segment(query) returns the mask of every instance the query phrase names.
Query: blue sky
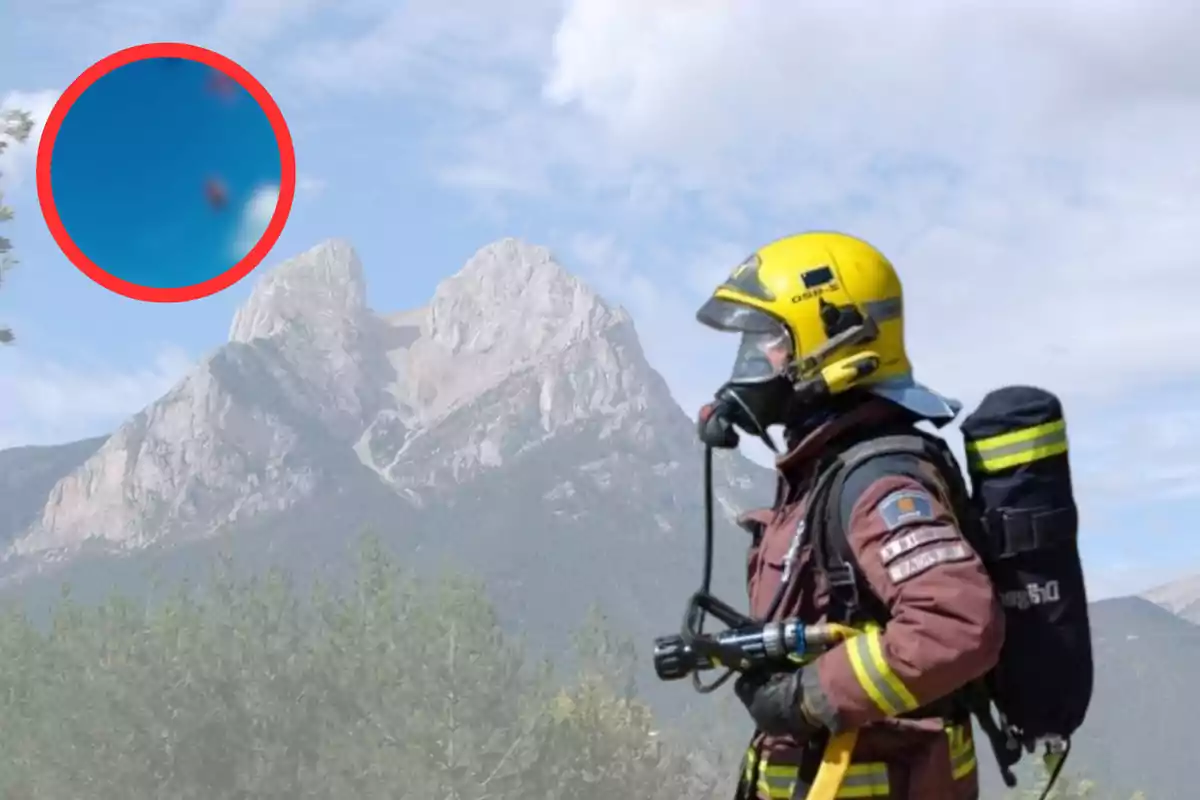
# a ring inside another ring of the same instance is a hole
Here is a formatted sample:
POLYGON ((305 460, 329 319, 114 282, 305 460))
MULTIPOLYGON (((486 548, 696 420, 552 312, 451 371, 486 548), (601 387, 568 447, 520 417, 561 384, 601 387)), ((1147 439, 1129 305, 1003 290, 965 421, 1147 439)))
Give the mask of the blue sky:
POLYGON ((53 196, 66 232, 94 264, 117 277, 142 286, 169 288, 200 284, 233 268, 255 244, 273 213, 281 176, 280 151, 266 114, 243 87, 229 82, 225 91, 214 91, 214 70, 203 64, 187 60, 157 58, 128 63, 98 80, 81 95, 65 117, 55 142, 52 164, 53 196), (218 181, 227 193, 227 205, 218 209, 210 206, 205 190, 208 181, 218 181), (269 196, 264 220, 259 210, 261 192, 269 196), (248 225, 257 235, 246 236, 248 225))
MULTIPOLYGON (((718 279, 758 244, 799 229, 834 227, 864 235, 893 257, 905 281, 911 354, 921 379, 971 404, 992 386, 1022 380, 1055 389, 1067 403, 1090 575, 1103 593, 1132 590, 1200 568, 1200 541, 1189 524, 1200 510, 1200 362, 1194 220, 1200 219, 1200 165, 1193 153, 1200 124, 1200 56, 1187 38, 1200 24, 1200 10, 1171 0, 1121 0, 1101 5, 1067 2, 1038 8, 925 0, 917 8, 867 0, 849 5, 710 0, 654 4, 633 0, 406 0, 298 0, 290 4, 249 0, 60 0, 10 0, 0 43, 0 101, 42 108, 88 64, 121 47, 154 40, 190 41, 237 59, 271 90, 293 129, 300 179, 294 212, 272 259, 295 253, 330 235, 351 239, 365 263, 372 305, 385 311, 418 305, 480 245, 510 234, 552 247, 565 264, 633 313, 647 353, 685 409, 694 409, 724 377, 733 344, 698 327, 691 315, 718 279)), ((0 355, 0 445, 61 440, 107 430, 171 384, 194 358, 220 345, 253 279, 196 304, 154 306, 106 294, 59 256, 37 213, 29 151, 0 162, 15 221, 6 226, 23 262, 0 289, 0 318, 15 326, 22 343, 0 355)))

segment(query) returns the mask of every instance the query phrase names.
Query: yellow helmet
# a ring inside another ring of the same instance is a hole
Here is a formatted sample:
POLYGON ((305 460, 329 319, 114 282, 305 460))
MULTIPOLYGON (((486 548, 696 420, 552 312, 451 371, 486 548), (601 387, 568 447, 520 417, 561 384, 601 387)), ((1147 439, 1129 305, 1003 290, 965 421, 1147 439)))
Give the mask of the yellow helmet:
POLYGON ((714 329, 742 333, 742 341, 730 383, 759 384, 785 374, 791 378, 798 392, 820 396, 838 394, 859 386, 903 406, 920 417, 941 424, 953 418, 962 406, 916 383, 904 344, 902 286, 894 267, 886 257, 867 242, 842 233, 810 232, 783 238, 762 247, 738 266, 697 313, 697 320, 714 329))

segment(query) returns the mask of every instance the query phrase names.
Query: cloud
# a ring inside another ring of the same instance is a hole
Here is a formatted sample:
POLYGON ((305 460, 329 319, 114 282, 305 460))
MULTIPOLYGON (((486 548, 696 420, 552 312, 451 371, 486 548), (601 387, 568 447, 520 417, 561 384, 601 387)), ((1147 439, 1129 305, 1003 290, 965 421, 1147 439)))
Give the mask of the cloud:
POLYGON ((329 5, 328 0, 223 0, 216 5, 215 17, 210 22, 209 36, 221 44, 222 50, 228 54, 272 41, 292 30, 325 6, 329 5))
MULTIPOLYGON (((1130 401, 1170 390, 1189 402, 1200 399, 1200 350, 1184 346, 1200 334, 1191 299, 1200 289, 1192 243, 1194 220, 1200 217, 1200 163, 1192 156, 1195 131, 1200 129, 1200 58, 1187 38, 1200 22, 1200 7, 1164 0, 1012 5, 927 0, 917 9, 879 2, 792 4, 714 0, 535 0, 503 6, 481 0, 416 0, 399 6, 362 0, 336 6, 312 2, 286 9, 275 0, 238 0, 207 17, 207 32, 246 18, 249 39, 276 46, 278 74, 320 99, 402 93, 430 122, 432 176, 501 208, 504 198, 550 201, 590 221, 568 250, 597 286, 633 311, 649 352, 686 408, 726 377, 725 342, 694 323, 694 309, 720 276, 757 244, 803 228, 839 228, 864 235, 893 257, 906 284, 909 346, 921 379, 970 403, 992 386, 1013 381, 1043 384, 1065 395, 1080 440, 1100 442, 1118 420, 1153 418, 1155 412, 1130 401)), ((1166 463, 1177 440, 1140 437, 1113 444, 1111 452, 1166 463)), ((1139 492, 1188 484, 1182 463, 1139 492)))
POLYGON ((1200 214, 1200 164, 1192 156, 1194 132, 1200 128, 1200 57, 1181 43, 1200 21, 1200 10, 1174 3, 984 9, 940 2, 924 3, 921 13, 863 2, 836 7, 710 2, 644 4, 625 0, 578 0, 570 4, 554 38, 554 65, 545 82, 545 98, 591 121, 593 149, 621 151, 632 164, 655 167, 679 197, 685 190, 741 202, 779 233, 833 221, 887 246, 909 284, 915 346, 929 353, 930 373, 966 381, 975 392, 998 376, 1068 383, 1081 392, 1111 394, 1139 381, 1192 374, 1200 364, 1200 354, 1162 346, 1200 334, 1200 317, 1189 312, 1193 288, 1200 289, 1191 240, 1192 221, 1200 214))
POLYGON ((1192 221, 1200 215, 1200 164, 1190 155, 1200 122, 1200 57, 1181 44, 1200 21, 1200 11, 1179 4, 1145 3, 1088 7, 965 9, 960 3, 926 2, 921 13, 864 2, 836 7, 707 1, 646 4, 625 0, 577 0, 570 4, 554 38, 554 63, 543 93, 556 107, 569 107, 593 123, 593 149, 623 151, 631 163, 656 167, 679 196, 686 190, 736 201, 774 223, 776 234, 830 222, 863 234, 893 254, 909 286, 914 347, 927 353, 927 371, 975 393, 998 378, 1067 384, 1080 393, 1111 395, 1136 382, 1193 374, 1200 366, 1200 354, 1162 346, 1200 336, 1200 317, 1188 311, 1200 283, 1191 241, 1192 221))
MULTIPOLYGON (((1186 409, 1200 400, 1200 352, 1187 344, 1200 337, 1200 317, 1191 310, 1200 287, 1192 230, 1200 214, 1200 162, 1194 158, 1194 136, 1200 128, 1200 54, 1185 43, 1200 23, 1200 8, 1170 2, 986 6, 929 0, 918 13, 880 3, 782 5, 768 2, 576 0, 568 3, 547 48, 552 53, 539 92, 516 107, 522 126, 503 120, 472 132, 489 146, 469 151, 478 170, 521 164, 521 172, 553 176, 556 195, 595 210, 649 191, 632 224, 614 212, 605 217, 648 285, 635 290, 673 299, 637 316, 644 335, 670 341, 649 346, 684 406, 726 377, 691 317, 696 303, 746 251, 773 238, 807 228, 836 228, 863 235, 892 256, 906 284, 908 342, 921 379, 971 404, 992 386, 1018 382, 1044 385, 1065 396, 1080 459, 1082 492, 1099 501, 1143 502, 1200 495, 1192 419, 1162 399, 1186 409), (697 370, 683 379, 682 363, 697 370)), ((610 289, 623 302, 634 289, 620 284, 610 289)))
POLYGON ((1132 408, 1109 408, 1107 414, 1081 418, 1089 435, 1072 445, 1080 454, 1078 467, 1081 482, 1093 495, 1104 502, 1121 502, 1135 498, 1145 502, 1165 505, 1200 498, 1200 412, 1195 408, 1196 391, 1158 392, 1153 402, 1132 408))
POLYGON ((58 362, 32 359, 16 348, 7 349, 3 355, 7 367, 0 373, 0 395, 6 399, 0 406, 0 448, 34 444, 54 444, 109 432, 127 418, 167 392, 192 367, 192 359, 178 347, 166 346, 159 349, 147 367, 124 370, 91 361, 58 362))
POLYGON ((327 186, 327 182, 323 179, 314 176, 301 174, 297 178, 297 192, 300 196, 311 199, 318 197, 324 192, 327 186))
POLYGON ((29 172, 36 157, 37 148, 48 117, 61 92, 57 90, 46 89, 34 91, 10 91, 0 99, 0 114, 10 111, 19 110, 29 113, 34 123, 27 140, 21 144, 10 144, 0 156, 0 186, 6 189, 14 189, 20 186, 25 176, 29 172))
POLYGON ((255 190, 243 208, 237 234, 233 247, 235 257, 241 259, 254 247, 264 234, 278 205, 280 189, 277 185, 261 187, 255 190))
POLYGON ((556 19, 558 0, 522 0, 518 3, 499 4, 485 0, 410 0, 401 4, 351 2, 342 6, 340 23, 351 22, 354 33, 346 35, 346 25, 327 22, 327 32, 286 57, 286 69, 293 79, 318 92, 361 95, 400 90, 460 107, 506 107, 513 90, 514 70, 520 71, 544 57, 543 44, 556 19))
POLYGON ((211 48, 240 60, 271 44, 286 46, 305 22, 327 5, 324 0, 173 0, 169 4, 150 0, 56 0, 52 4, 36 0, 10 0, 6 17, 12 20, 17 41, 38 42, 39 52, 65 56, 77 71, 117 49, 152 41, 185 41, 211 48))

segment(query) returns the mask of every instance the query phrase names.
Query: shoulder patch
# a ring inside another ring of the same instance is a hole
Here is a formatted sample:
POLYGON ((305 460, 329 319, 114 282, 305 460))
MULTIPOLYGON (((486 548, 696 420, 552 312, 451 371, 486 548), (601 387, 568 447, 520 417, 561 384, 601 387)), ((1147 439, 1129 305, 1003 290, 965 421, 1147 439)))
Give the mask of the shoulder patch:
POLYGON ((893 583, 899 584, 917 576, 940 564, 958 562, 969 560, 972 556, 972 551, 962 542, 955 543, 920 551, 893 565, 888 568, 888 574, 893 583))
POLYGON ((918 522, 934 522, 933 503, 929 494, 920 490, 900 490, 887 495, 878 505, 877 511, 889 531, 894 531, 903 526, 918 522))

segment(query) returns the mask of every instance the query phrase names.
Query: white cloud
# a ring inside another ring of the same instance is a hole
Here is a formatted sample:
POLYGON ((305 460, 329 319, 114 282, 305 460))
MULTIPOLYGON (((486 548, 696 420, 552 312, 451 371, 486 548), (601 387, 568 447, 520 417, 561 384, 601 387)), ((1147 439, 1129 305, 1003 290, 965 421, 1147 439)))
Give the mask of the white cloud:
POLYGON ((1193 157, 1195 131, 1200 130, 1200 57, 1182 43, 1200 21, 1200 9, 1173 3, 1005 9, 926 1, 921 13, 877 3, 789 6, 766 2, 637 2, 633 0, 574 0, 559 26, 545 96, 593 121, 593 147, 625 151, 633 162, 662 168, 674 186, 734 199, 782 223, 778 235, 806 226, 805 219, 833 219, 883 245, 895 258, 909 287, 913 339, 929 373, 975 393, 999 378, 1065 384, 1078 393, 1109 395, 1141 381, 1188 375, 1200 368, 1200 352, 1165 345, 1200 337, 1200 317, 1190 310, 1200 284, 1191 232, 1200 213, 1200 163, 1193 157))
POLYGON ((1200 366, 1200 353, 1164 345, 1200 336, 1200 317, 1191 312, 1191 298, 1200 285, 1192 243, 1194 220, 1200 217, 1200 163, 1193 157, 1195 131, 1200 129, 1200 57, 1182 43, 1200 21, 1200 9, 1170 2, 1022 8, 926 1, 920 14, 879 3, 782 6, 776 3, 670 2, 646 4, 628 0, 577 0, 570 4, 556 35, 545 96, 593 121, 593 147, 626 151, 633 162, 663 169, 673 186, 736 199, 780 224, 779 234, 832 218, 888 248, 910 288, 914 346, 927 354, 928 372, 978 389, 998 376, 1065 383, 1080 392, 1111 394, 1139 381, 1190 374, 1200 366))
POLYGON ((510 136, 506 124, 477 130, 500 165, 542 159, 545 174, 559 174, 564 196, 586 198, 580 187, 650 186, 661 219, 684 204, 697 210, 676 229, 685 236, 702 225, 711 241, 651 262, 641 274, 678 302, 657 304, 647 335, 672 338, 648 349, 697 368, 694 376, 663 369, 687 409, 705 381, 717 386, 727 366, 703 355, 712 344, 690 319, 695 303, 751 246, 805 228, 836 227, 866 236, 892 256, 906 284, 910 346, 921 378, 972 404, 989 388, 1008 382, 1040 383, 1064 395, 1080 450, 1081 483, 1090 498, 1133 501, 1200 495, 1193 422, 1161 405, 1169 391, 1185 406, 1199 399, 1200 352, 1187 344, 1200 337, 1200 317, 1192 309, 1200 284, 1193 230, 1200 213, 1200 163, 1193 154, 1200 123, 1200 53, 1186 43, 1200 24, 1200 7, 1168 2, 1022 6, 928 0, 915 9, 874 2, 790 5, 769 2, 572 0, 550 44, 553 56, 540 96, 519 109, 541 138, 510 136))
POLYGON ((297 192, 300 196, 311 199, 320 196, 324 192, 327 187, 327 182, 323 179, 310 175, 300 174, 297 178, 297 182, 296 186, 297 192))
POLYGON ((327 4, 327 0, 221 0, 216 6, 216 17, 211 21, 210 36, 221 45, 223 51, 232 54, 250 46, 258 45, 272 40, 289 31, 327 4))
POLYGON ((510 69, 539 61, 544 55, 544 41, 553 28, 559 0, 521 0, 515 3, 496 3, 489 0, 411 0, 395 4, 365 1, 347 3, 342 13, 352 21, 354 33, 347 37, 344 26, 328 25, 334 32, 295 50, 287 60, 289 74, 312 90, 369 94, 400 89, 460 107, 506 108, 513 92, 510 69))
POLYGON ((155 41, 186 41, 213 49, 240 60, 264 45, 281 42, 286 45, 303 23, 327 4, 322 0, 173 0, 169 4, 152 0, 55 0, 51 4, 39 0, 11 0, 5 9, 15 24, 20 39, 36 42, 40 52, 66 56, 76 71, 120 48, 155 41))
POLYGON ((0 449, 19 445, 60 443, 111 431, 125 419, 166 393, 192 367, 192 359, 179 348, 168 346, 159 349, 149 365, 138 369, 118 369, 104 363, 86 362, 64 363, 32 359, 15 347, 4 350, 5 369, 0 372, 0 396, 5 400, 0 406, 0 449))
POLYGON ((61 92, 47 89, 35 91, 11 91, 0 98, 0 113, 16 110, 24 111, 30 114, 33 122, 33 127, 27 140, 21 144, 10 144, 0 156, 0 186, 6 189, 13 189, 21 185, 27 173, 31 174, 39 143, 48 117, 61 92))
POLYGON ((1073 445, 1080 455, 1076 468, 1082 484, 1098 501, 1119 502, 1134 499, 1152 503, 1169 503, 1200 498, 1200 413, 1195 406, 1196 392, 1193 385, 1192 391, 1158 393, 1153 400, 1133 408, 1109 408, 1106 414, 1090 415, 1079 420, 1088 434, 1073 445))
POLYGON ((237 234, 233 245, 234 257, 241 259, 254 247, 264 234, 278 205, 280 189, 276 184, 256 189, 243 208, 237 234))
MULTIPOLYGON (((443 160, 430 166, 444 181, 487 197, 555 195, 555 201, 614 211, 594 226, 605 233, 575 241, 573 254, 599 287, 632 310, 652 356, 687 409, 726 376, 713 353, 719 341, 693 322, 694 307, 724 272, 764 239, 803 228, 835 226, 865 235, 894 257, 907 286, 910 342, 920 377, 970 403, 993 384, 1016 381, 1040 382, 1065 394, 1084 440, 1102 437, 1111 407, 1131 420, 1128 399, 1197 374, 1200 352, 1182 345, 1200 336, 1200 316, 1190 310, 1200 277, 1192 262, 1192 230, 1200 212, 1200 162, 1193 157, 1194 132, 1200 129, 1200 61, 1188 38, 1200 22, 1200 7, 1166 0, 1088 4, 1075 0, 1040 6, 927 0, 915 7, 876 2, 782 4, 768 0, 661 0, 535 0, 502 6, 477 0, 418 0, 399 6, 362 0, 325 12, 318 38, 298 38, 281 52, 286 75, 317 90, 353 94, 404 91, 445 108, 433 124, 443 160)), ((320 4, 286 10, 275 0, 236 0, 217 16, 257 18, 255 41, 266 41, 320 4)), ((1163 462, 1173 443, 1144 437, 1126 442, 1124 451, 1163 462)))

